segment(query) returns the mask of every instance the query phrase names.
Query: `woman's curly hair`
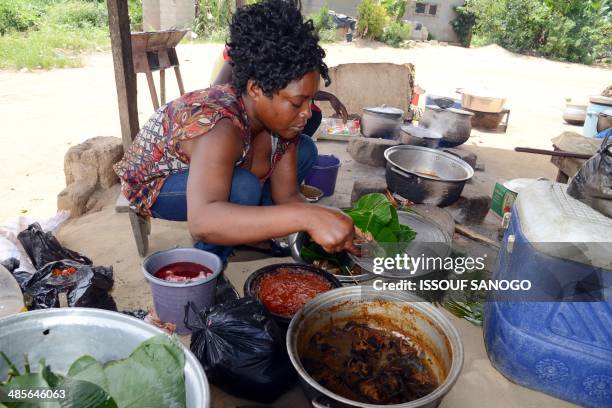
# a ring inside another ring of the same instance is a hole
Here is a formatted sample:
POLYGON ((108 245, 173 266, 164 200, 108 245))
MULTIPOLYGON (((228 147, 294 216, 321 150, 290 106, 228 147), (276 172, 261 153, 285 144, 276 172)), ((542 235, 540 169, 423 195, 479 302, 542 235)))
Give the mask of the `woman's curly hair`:
POLYGON ((311 20, 304 21, 300 11, 292 1, 278 0, 265 0, 265 1, 238 9, 233 16, 230 28, 230 41, 227 45, 230 59, 233 66, 233 85, 240 94, 246 90, 248 80, 252 79, 268 97, 287 86, 291 81, 299 79, 309 72, 318 71, 328 86, 330 82, 327 66, 324 62, 325 52, 318 44, 318 37, 311 20))

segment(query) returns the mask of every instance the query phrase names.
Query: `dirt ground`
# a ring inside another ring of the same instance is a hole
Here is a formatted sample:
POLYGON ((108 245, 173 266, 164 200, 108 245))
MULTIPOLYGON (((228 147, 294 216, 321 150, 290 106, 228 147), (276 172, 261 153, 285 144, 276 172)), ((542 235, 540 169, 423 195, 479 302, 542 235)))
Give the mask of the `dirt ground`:
MULTIPOLYGON (((64 188, 63 159, 67 148, 95 136, 120 136, 112 59, 109 52, 86 56, 84 68, 31 72, 16 72, 0 71, 0 159, 5 169, 0 176, 0 188, 5 198, 0 205, 0 221, 14 218, 23 213, 47 218, 56 212, 56 195, 64 188)), ((423 44, 410 49, 395 49, 377 43, 357 42, 326 45, 328 65, 353 62, 376 62, 413 63, 416 68, 416 82, 429 92, 447 94, 460 87, 486 86, 507 96, 507 105, 511 110, 509 130, 506 134, 474 132, 468 144, 490 148, 511 149, 516 146, 550 147, 550 139, 565 130, 578 128, 564 124, 561 117, 565 96, 584 101, 590 94, 598 94, 611 80, 610 70, 516 55, 495 46, 473 49, 423 44)), ((177 47, 186 89, 195 89, 208 86, 213 65, 222 48, 221 44, 190 44, 177 47)), ((144 76, 138 78, 139 96, 139 111, 141 124, 153 111, 144 76)), ((168 73, 168 99, 178 96, 178 90, 172 74, 168 73)), ((521 155, 516 158, 522 167, 540 159, 530 155, 521 155)))
MULTIPOLYGON (((497 47, 467 50, 459 47, 422 45, 408 50, 391 48, 375 44, 357 42, 327 46, 329 65, 351 62, 410 62, 416 65, 416 82, 430 92, 448 93, 459 87, 487 86, 507 95, 511 116, 507 133, 484 133, 475 131, 465 148, 476 152, 487 172, 479 172, 478 182, 482 191, 491 192, 495 180, 519 177, 555 177, 556 171, 547 157, 526 155, 512 152, 514 146, 550 147, 550 139, 565 130, 580 130, 562 123, 561 114, 565 96, 581 99, 600 92, 610 80, 610 72, 602 69, 513 55, 497 47)), ((109 52, 88 56, 84 68, 27 73, 0 72, 1 159, 6 168, 0 177, 0 187, 5 199, 0 206, 0 221, 14 218, 24 213, 47 218, 55 213, 57 193, 64 188, 63 157, 69 147, 91 137, 103 135, 120 136, 112 61, 109 52)), ((88 255, 98 265, 113 265, 116 278, 114 295, 121 309, 142 308, 152 305, 150 291, 141 271, 141 259, 137 254, 128 218, 109 207, 69 222, 59 233, 59 238, 66 246, 88 255)), ((485 353, 481 329, 465 321, 449 316, 461 334, 466 352, 464 368, 458 382, 441 406, 446 407, 494 406, 499 407, 562 407, 571 405, 512 384, 492 367, 485 353)), ((221 51, 222 45, 182 45, 178 52, 187 89, 207 87, 214 61, 221 51)), ((370 174, 368 169, 351 162, 340 142, 317 142, 320 152, 338 154, 343 162, 334 204, 347 205, 353 179, 370 174)), ((154 220, 150 240, 150 252, 177 246, 191 246, 191 239, 184 224, 154 220)), ((245 252, 233 258, 226 273, 239 290, 249 273, 266 264, 277 263, 279 259, 263 259, 245 252)), ((139 111, 141 124, 153 111, 144 77, 139 77, 139 111)), ((274 406, 308 407, 297 387, 274 406)), ((214 388, 215 407, 233 407, 241 402, 214 388)), ((169 99, 179 94, 172 77, 169 73, 169 99)))

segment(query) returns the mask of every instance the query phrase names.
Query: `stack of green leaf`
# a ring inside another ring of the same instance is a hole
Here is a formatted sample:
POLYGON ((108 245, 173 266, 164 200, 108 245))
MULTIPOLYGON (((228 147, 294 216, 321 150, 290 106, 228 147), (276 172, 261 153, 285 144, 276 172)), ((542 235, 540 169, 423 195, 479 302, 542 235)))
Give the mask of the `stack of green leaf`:
POLYGON ((40 362, 41 371, 37 373, 31 372, 26 355, 25 360, 25 373, 20 373, 15 365, 1 352, 0 355, 11 368, 7 381, 0 383, 0 390, 7 394, 11 390, 19 390, 39 388, 65 389, 67 398, 59 402, 46 402, 34 404, 23 402, 0 402, 0 407, 15 408, 37 407, 52 408, 119 408, 124 407, 171 408, 184 408, 186 404, 186 395, 184 371, 185 359, 184 353, 176 341, 165 335, 160 335, 142 343, 127 358, 102 364, 92 357, 87 355, 79 358, 71 365, 66 375, 54 374, 43 358, 40 362))
POLYGON ((351 208, 343 211, 351 217, 356 227, 365 232, 370 233, 375 242, 385 253, 377 253, 378 256, 392 256, 402 253, 410 242, 416 237, 416 232, 406 225, 400 225, 398 214, 396 209, 383 193, 372 193, 361 197, 351 208))
MULTIPOLYGON (((397 210, 384 194, 378 193, 373 193, 362 196, 351 208, 342 210, 353 219, 354 225, 362 231, 371 235, 374 241, 365 247, 364 256, 391 257, 403 253, 407 246, 416 236, 416 232, 406 225, 400 224, 397 210)), ((301 248, 300 255, 306 262, 312 263, 316 260, 325 260, 343 269, 351 260, 344 254, 327 254, 317 243, 313 242, 301 248)))

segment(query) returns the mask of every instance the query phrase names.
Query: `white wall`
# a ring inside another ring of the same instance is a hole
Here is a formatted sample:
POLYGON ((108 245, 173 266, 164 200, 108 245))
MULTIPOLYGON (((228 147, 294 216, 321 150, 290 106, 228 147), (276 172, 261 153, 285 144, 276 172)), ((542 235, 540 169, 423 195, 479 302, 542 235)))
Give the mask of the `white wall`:
POLYGON ((450 42, 458 42, 458 39, 450 23, 455 17, 454 7, 465 3, 465 0, 424 0, 423 3, 438 5, 435 17, 428 14, 418 14, 415 12, 416 6, 416 1, 411 1, 406 11, 405 19, 412 21, 417 21, 426 26, 428 30, 436 40, 450 42))
POLYGON ((145 31, 157 31, 175 28, 192 28, 195 16, 195 0, 143 0, 143 27, 145 31))

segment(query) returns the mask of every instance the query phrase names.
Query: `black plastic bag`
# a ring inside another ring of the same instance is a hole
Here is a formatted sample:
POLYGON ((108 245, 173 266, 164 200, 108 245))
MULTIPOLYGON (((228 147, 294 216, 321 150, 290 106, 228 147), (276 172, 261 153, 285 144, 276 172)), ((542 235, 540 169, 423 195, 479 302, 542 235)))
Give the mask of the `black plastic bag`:
POLYGON ((612 142, 608 135, 603 141, 597 154, 585 162, 571 181, 567 190, 568 194, 590 206, 608 217, 612 217, 612 142))
POLYGON ((270 403, 276 399, 295 383, 297 376, 287 354, 284 334, 267 311, 257 300, 247 297, 214 306, 205 311, 196 311, 191 303, 187 305, 185 323, 187 325, 190 309, 197 313, 196 323, 188 326, 192 331, 191 350, 199 360, 207 374, 209 381, 233 395, 263 403, 270 403))
POLYGON ((87 307, 117 311, 116 303, 109 293, 114 283, 112 267, 95 267, 68 260, 48 263, 20 284, 29 310, 54 308, 60 306, 60 293, 66 293, 68 307, 87 307))
POLYGON ((76 252, 62 246, 51 232, 44 232, 39 223, 33 223, 26 229, 20 232, 17 237, 24 248, 36 270, 43 268, 47 263, 62 260, 73 260, 81 264, 88 265, 92 265, 92 261, 88 258, 76 252))

